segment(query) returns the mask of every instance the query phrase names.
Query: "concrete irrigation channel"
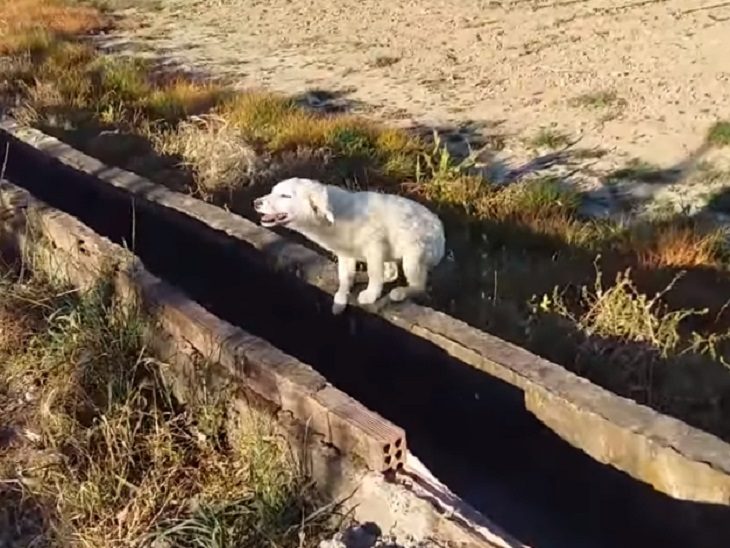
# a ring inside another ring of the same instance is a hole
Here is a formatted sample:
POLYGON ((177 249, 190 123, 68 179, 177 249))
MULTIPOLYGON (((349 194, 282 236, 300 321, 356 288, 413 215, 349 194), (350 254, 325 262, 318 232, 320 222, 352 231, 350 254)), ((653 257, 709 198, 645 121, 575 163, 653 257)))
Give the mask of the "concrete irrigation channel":
MULTIPOLYGON (((419 459, 454 494, 452 501, 465 528, 493 531, 507 546, 560 547, 730 547, 730 446, 715 437, 608 392, 544 360, 445 315, 413 303, 388 307, 376 313, 353 307, 338 317, 329 312, 336 270, 327 259, 245 219, 160 186, 134 174, 106 166, 55 139, 6 119, 0 126, 0 152, 7 150, 5 177, 51 207, 67 213, 112 242, 130 247, 150 273, 186 293, 202 313, 267 345, 264 354, 275 352, 315 369, 319 379, 358 409, 349 415, 366 434, 366 441, 348 443, 348 435, 333 433, 332 420, 324 426, 326 440, 344 453, 357 453, 373 473, 398 478, 408 473, 407 452, 397 453, 396 441, 419 459)), ((273 373, 251 358, 239 374, 242 383, 265 397, 273 373)), ((294 409, 295 418, 313 411, 294 409)))

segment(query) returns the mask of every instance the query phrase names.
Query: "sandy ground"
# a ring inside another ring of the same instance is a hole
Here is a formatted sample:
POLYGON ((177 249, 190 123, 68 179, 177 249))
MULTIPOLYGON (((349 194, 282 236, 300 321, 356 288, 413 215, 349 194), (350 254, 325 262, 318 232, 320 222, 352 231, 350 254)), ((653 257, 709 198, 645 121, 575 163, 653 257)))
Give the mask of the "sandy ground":
MULTIPOLYGON (((598 147, 609 154, 574 177, 585 188, 603 191, 602 175, 636 158, 667 168, 694 158, 712 122, 730 117, 730 58, 726 41, 730 31, 730 3, 717 0, 400 0, 132 0, 144 24, 124 30, 114 38, 117 43, 128 41, 196 68, 231 77, 243 87, 260 87, 295 94, 314 89, 340 93, 374 117, 431 127, 458 126, 468 135, 474 127, 504 137, 506 146, 499 156, 513 166, 537 154, 526 142, 544 127, 581 139, 580 147, 598 147), (574 104, 587 94, 593 96, 592 104, 574 104)), ((686 171, 680 180, 631 191, 643 195, 701 202, 711 189, 688 183, 686 171)), ((726 170, 726 153, 716 151, 709 158, 726 170)), ((713 179, 713 189, 730 183, 729 175, 713 179)))

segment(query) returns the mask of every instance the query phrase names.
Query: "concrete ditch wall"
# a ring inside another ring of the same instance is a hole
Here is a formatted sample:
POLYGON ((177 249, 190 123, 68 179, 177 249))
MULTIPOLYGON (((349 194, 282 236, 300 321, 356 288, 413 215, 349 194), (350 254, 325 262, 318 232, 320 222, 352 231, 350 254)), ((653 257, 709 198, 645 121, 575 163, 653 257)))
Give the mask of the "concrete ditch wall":
MULTIPOLYGON (((163 374, 181 401, 193 400, 201 386, 233 395, 228 407, 233 417, 252 412, 271 415, 295 443, 299 456, 323 492, 334 500, 344 500, 358 522, 375 522, 382 530, 416 542, 449 543, 453 546, 485 546, 513 548, 522 547, 457 498, 409 458, 404 431, 335 388, 309 366, 284 353, 267 342, 215 317, 180 291, 148 272, 142 263, 129 252, 99 235, 71 216, 47 206, 22 189, 0 179, 0 245, 18 250, 21 256, 34 256, 34 264, 82 289, 92 288, 101 276, 112 273, 117 299, 138 303, 155 320, 148 334, 148 343, 163 361, 163 374), (398 479, 388 481, 386 472, 399 471, 398 479)), ((230 435, 235 438, 236 419, 229 421, 230 435)))
MULTIPOLYGON (((538 418, 564 439, 602 463, 610 465, 676 499, 726 506, 730 504, 730 445, 715 437, 625 398, 619 397, 529 352, 469 326, 444 314, 416 304, 407 303, 396 307, 390 307, 378 313, 386 320, 438 346, 457 359, 521 389, 527 406, 538 418)), ((100 186, 129 193, 134 199, 148 201, 206 224, 225 238, 239 239, 260 252, 255 260, 264 261, 273 268, 291 271, 308 283, 330 294, 335 292, 336 268, 330 261, 313 251, 279 237, 247 220, 216 207, 172 191, 135 174, 108 166, 39 131, 21 126, 9 118, 0 122, 0 140, 9 143, 10 161, 14 150, 31 151, 39 162, 58 162, 97 178, 100 186)))

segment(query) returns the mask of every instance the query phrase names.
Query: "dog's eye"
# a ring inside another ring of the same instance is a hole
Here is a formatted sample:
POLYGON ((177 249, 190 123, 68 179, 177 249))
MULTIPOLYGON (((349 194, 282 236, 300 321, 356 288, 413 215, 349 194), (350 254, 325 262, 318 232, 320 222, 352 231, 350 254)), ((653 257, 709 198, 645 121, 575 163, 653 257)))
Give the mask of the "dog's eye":
POLYGON ((286 194, 280 194, 279 196, 280 198, 289 199, 291 198, 291 196, 286 194))

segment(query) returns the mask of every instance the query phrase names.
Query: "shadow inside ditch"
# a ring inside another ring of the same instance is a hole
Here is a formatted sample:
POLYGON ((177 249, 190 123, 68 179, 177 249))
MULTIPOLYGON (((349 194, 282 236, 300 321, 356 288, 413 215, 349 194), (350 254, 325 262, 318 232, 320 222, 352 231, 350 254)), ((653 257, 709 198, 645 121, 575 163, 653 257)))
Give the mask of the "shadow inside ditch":
POLYGON ((353 307, 343 316, 330 315, 331 297, 288 274, 271 271, 257 251, 190 218, 149 203, 133 203, 129 194, 53 161, 42 161, 22 147, 14 147, 7 168, 7 177, 52 206, 67 212, 118 244, 134 242, 134 250, 152 272, 176 285, 216 315, 268 341, 320 371, 331 383, 407 431, 410 449, 452 490, 516 538, 532 547, 645 547, 649 546, 710 548, 726 546, 730 527, 729 507, 678 501, 662 494, 616 470, 599 463, 567 444, 526 410, 522 392, 455 359, 428 341, 407 333, 383 319, 353 307))

